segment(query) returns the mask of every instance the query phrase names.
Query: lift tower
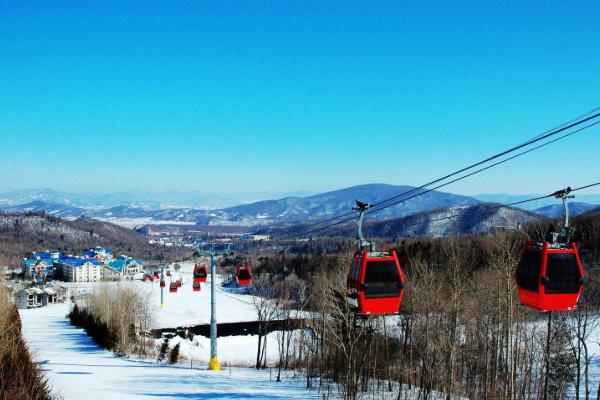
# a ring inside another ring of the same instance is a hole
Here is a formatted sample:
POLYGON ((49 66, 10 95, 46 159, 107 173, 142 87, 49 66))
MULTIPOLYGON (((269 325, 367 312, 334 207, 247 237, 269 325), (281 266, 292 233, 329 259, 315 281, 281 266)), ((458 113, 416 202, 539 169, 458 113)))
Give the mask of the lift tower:
POLYGON ((208 243, 204 243, 197 246, 197 250, 198 254, 210 257, 210 262, 211 268, 210 272, 211 280, 211 321, 210 325, 211 353, 209 365, 209 370, 220 370, 220 368, 217 353, 217 330, 216 307, 216 292, 215 288, 216 274, 216 261, 218 257, 227 256, 231 254, 231 245, 212 242, 208 243))

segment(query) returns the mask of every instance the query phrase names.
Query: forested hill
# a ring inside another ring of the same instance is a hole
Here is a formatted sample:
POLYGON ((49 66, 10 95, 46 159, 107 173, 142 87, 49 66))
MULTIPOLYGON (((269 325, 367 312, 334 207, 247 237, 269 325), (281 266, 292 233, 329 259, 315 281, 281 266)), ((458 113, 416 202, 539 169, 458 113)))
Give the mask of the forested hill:
POLYGON ((34 251, 41 251, 52 249, 74 254, 98 245, 113 249, 116 255, 125 254, 141 258, 148 261, 171 261, 188 257, 192 254, 189 249, 159 247, 148 244, 145 236, 131 230, 109 223, 86 218, 68 221, 41 213, 0 213, 0 265, 18 265, 22 258, 28 256, 34 251))

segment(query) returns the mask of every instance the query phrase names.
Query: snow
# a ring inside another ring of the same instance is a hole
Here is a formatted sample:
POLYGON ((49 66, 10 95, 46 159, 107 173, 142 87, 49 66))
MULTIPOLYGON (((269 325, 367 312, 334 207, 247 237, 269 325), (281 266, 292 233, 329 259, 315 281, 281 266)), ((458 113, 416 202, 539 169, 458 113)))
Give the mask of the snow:
MULTIPOLYGON (((169 277, 165 275, 166 287, 164 291, 164 298, 165 308, 160 309, 160 291, 159 280, 155 279, 153 282, 137 280, 132 281, 93 283, 70 283, 66 285, 76 293, 91 291, 99 285, 118 285, 133 286, 138 290, 146 292, 155 306, 153 313, 154 328, 174 328, 184 326, 191 326, 210 323, 210 274, 206 283, 201 283, 201 292, 193 292, 192 287, 194 263, 180 263, 181 269, 178 273, 170 268, 173 275, 169 277), (168 290, 170 279, 176 280, 181 277, 183 283, 176 293, 172 293, 168 290)), ((217 317, 218 323, 257 321, 257 313, 253 303, 252 296, 245 294, 245 288, 233 289, 222 288, 220 284, 222 278, 217 276, 216 287, 217 317)))
MULTIPOLYGON (((254 335, 248 335, 246 336, 238 336, 220 337, 218 340, 218 357, 222 365, 230 365, 238 367, 251 367, 255 365, 258 342, 258 336, 254 335)), ((210 354, 210 339, 203 336, 195 336, 193 341, 176 337, 172 338, 169 342, 169 349, 179 343, 180 345, 180 354, 187 359, 191 359, 194 364, 208 365, 210 354)), ((275 365, 279 356, 278 349, 278 345, 275 332, 267 335, 267 349, 266 353, 268 365, 275 365)))
MULTIPOLYGON (((103 215, 105 216, 100 215, 93 217, 102 221, 113 223, 113 224, 132 229, 138 226, 151 224, 156 225, 195 225, 195 222, 184 221, 176 220, 156 220, 151 217, 120 217, 108 216, 108 214, 103 215)), ((65 219, 72 220, 79 217, 74 216, 65 219)))
MULTIPOLYGON (((246 399, 254 398, 266 399, 307 399, 319 397, 316 391, 306 391, 303 380, 287 379, 279 383, 271 379, 269 370, 256 371, 250 368, 227 368, 220 371, 207 371, 204 364, 196 365, 190 370, 189 362, 171 366, 158 364, 153 360, 144 360, 136 358, 117 358, 110 352, 100 349, 82 330, 71 326, 65 316, 70 308, 70 304, 58 304, 38 309, 20 310, 24 337, 35 359, 40 365, 52 389, 68 400, 143 399, 246 399)), ((244 344, 233 345, 237 340, 223 341, 219 339, 220 349, 225 350, 232 344, 229 351, 243 354, 244 344)))

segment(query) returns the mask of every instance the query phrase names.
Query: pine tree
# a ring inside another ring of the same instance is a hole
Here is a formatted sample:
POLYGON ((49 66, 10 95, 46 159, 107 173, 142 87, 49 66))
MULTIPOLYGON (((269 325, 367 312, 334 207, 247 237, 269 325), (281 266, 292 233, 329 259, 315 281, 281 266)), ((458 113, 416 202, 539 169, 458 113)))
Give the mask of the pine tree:
POLYGON ((159 362, 161 362, 165 360, 167 351, 168 349, 168 345, 169 339, 165 337, 162 342, 159 349, 159 354, 157 360, 159 362))
POLYGON ((178 362, 180 349, 180 345, 181 344, 177 343, 170 352, 169 361, 170 364, 174 364, 178 362))

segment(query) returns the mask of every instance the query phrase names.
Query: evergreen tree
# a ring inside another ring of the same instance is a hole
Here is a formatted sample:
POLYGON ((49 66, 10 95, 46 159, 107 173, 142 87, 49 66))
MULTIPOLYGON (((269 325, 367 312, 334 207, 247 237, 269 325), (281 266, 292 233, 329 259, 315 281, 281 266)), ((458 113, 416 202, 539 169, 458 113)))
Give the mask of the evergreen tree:
POLYGON ((168 345, 169 339, 165 337, 162 342, 159 349, 159 354, 157 360, 159 362, 161 362, 165 360, 167 351, 168 349, 168 345))
POLYGON ((169 361, 170 364, 174 364, 178 362, 180 349, 180 345, 181 344, 177 343, 170 352, 169 361))

